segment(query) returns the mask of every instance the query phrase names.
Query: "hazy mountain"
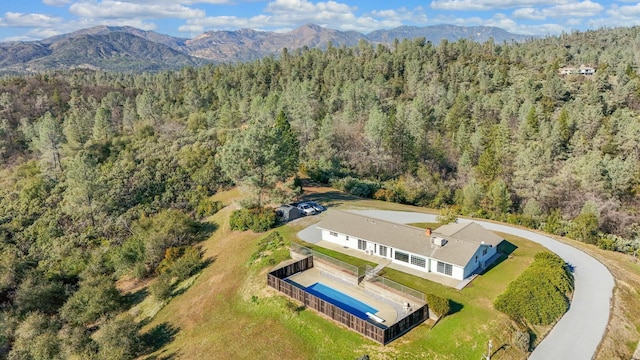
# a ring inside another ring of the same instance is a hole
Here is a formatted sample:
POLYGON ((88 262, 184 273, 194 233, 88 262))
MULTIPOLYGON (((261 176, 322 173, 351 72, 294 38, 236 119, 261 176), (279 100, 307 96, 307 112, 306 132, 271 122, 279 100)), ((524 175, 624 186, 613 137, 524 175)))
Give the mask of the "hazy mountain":
POLYGON ((317 25, 308 24, 286 33, 281 33, 243 29, 235 31, 209 31, 191 40, 186 41, 186 46, 190 54, 194 56, 221 62, 230 61, 246 61, 264 57, 271 54, 279 54, 283 48, 296 49, 306 46, 310 48, 326 48, 329 43, 351 46, 357 44, 360 39, 364 39, 366 35, 356 32, 345 32, 321 27, 317 25))
POLYGON ((288 32, 282 33, 244 29, 233 31, 208 31, 190 40, 129 27, 119 27, 99 26, 32 42, 10 42, 0 43, 0 71, 9 72, 40 71, 50 69, 65 69, 82 67, 116 71, 153 71, 201 65, 210 62, 229 62, 248 61, 279 53, 285 48, 292 50, 304 47, 325 49, 330 43, 336 46, 355 46, 361 39, 374 43, 390 44, 396 39, 423 37, 435 44, 443 39, 454 41, 464 38, 481 42, 492 39, 497 43, 525 40, 529 37, 509 33, 501 29, 492 27, 465 27, 449 25, 422 27, 404 26, 387 30, 378 30, 366 35, 353 31, 341 31, 308 24, 288 32))
POLYGON ((518 42, 526 40, 531 38, 531 36, 512 34, 500 28, 481 26, 467 27, 451 25, 437 25, 435 26, 420 27, 410 26, 403 26, 387 30, 377 30, 372 32, 367 35, 367 40, 372 42, 389 43, 396 39, 414 38, 423 37, 428 41, 434 43, 438 43, 444 39, 451 41, 456 41, 460 39, 467 39, 479 42, 485 42, 492 39, 496 43, 510 42, 514 41, 518 42))

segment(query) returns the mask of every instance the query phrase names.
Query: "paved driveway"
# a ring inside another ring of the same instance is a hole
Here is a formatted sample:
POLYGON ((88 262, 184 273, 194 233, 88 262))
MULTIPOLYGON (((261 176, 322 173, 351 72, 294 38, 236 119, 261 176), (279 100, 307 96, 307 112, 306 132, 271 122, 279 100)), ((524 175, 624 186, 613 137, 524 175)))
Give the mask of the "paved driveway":
MULTIPOLYGON (((492 230, 510 234, 531 240, 544 246, 561 257, 574 268, 575 290, 573 299, 570 308, 531 355, 528 359, 542 359, 546 360, 565 359, 577 360, 582 359, 592 359, 605 331, 609 317, 611 300, 614 283, 613 277, 606 267, 598 261, 582 251, 543 235, 530 231, 499 224, 473 220, 486 228, 492 230)), ((436 215, 408 212, 377 210, 359 210, 353 211, 363 215, 399 223, 435 222, 436 215)), ((460 222, 471 221, 460 218, 460 222)))

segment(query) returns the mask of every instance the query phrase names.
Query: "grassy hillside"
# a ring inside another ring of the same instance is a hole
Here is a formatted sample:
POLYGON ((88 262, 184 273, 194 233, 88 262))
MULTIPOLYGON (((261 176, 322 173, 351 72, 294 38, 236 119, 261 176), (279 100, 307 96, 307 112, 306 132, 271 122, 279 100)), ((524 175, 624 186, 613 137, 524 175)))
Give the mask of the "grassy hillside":
MULTIPOLYGON (((367 353, 374 359, 414 358, 477 359, 484 353, 488 339, 493 339, 497 359, 522 359, 525 355, 510 345, 510 322, 505 316, 492 308, 492 301, 531 261, 533 255, 542 249, 539 245, 509 236, 508 241, 517 247, 510 257, 499 265, 499 271, 491 271, 475 280, 469 287, 459 291, 388 269, 385 275, 424 292, 434 293, 450 298, 455 302, 454 313, 443 320, 433 328, 424 324, 387 346, 380 346, 308 310, 303 310, 266 286, 266 273, 272 266, 265 262, 258 264, 249 264, 250 257, 265 234, 230 232, 227 221, 232 205, 210 219, 220 225, 218 231, 203 245, 205 255, 214 261, 184 293, 171 300, 146 326, 146 331, 168 330, 169 336, 164 344, 148 358, 164 359, 176 357, 185 359, 213 357, 217 358, 304 359, 353 359, 367 353)), ((336 192, 315 194, 335 206, 352 208, 369 207, 402 210, 421 211, 417 208, 368 200, 354 200, 336 192)), ((309 217, 277 229, 287 242, 293 240, 297 232, 318 219, 309 217)), ((229 197, 224 202, 231 203, 233 199, 229 197)))

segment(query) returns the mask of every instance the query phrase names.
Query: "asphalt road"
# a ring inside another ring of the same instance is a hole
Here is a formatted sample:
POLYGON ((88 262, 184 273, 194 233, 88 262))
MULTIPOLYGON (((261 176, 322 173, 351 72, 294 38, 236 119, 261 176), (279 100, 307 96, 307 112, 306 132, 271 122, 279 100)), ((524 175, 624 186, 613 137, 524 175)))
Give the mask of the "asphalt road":
MULTIPOLYGON (((614 283, 614 278, 604 265, 592 257, 580 250, 557 241, 549 237, 530 231, 493 223, 473 220, 490 230, 506 233, 528 239, 544 246, 564 259, 574 270, 575 290, 570 308, 528 358, 545 360, 566 359, 578 360, 583 359, 592 359, 605 332, 610 313, 610 304, 614 283)), ((364 215, 389 221, 400 223, 435 222, 436 215, 407 212, 376 210, 360 210, 353 211, 364 215)), ((470 221, 465 219, 459 219, 460 223, 470 221)))

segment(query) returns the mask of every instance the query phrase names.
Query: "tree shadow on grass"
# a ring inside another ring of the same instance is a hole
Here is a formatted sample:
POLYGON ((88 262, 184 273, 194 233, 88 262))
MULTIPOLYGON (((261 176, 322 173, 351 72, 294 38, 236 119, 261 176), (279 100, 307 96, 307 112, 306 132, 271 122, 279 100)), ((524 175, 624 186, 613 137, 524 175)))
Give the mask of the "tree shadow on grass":
POLYGON ((453 300, 449 299, 449 303, 450 309, 449 313, 446 315, 451 315, 461 311, 464 307, 464 305, 453 300))
MULTIPOLYGON (((180 329, 166 322, 165 322, 158 325, 151 329, 142 336, 144 345, 145 345, 146 353, 151 353, 156 351, 160 349, 168 344, 174 340, 176 336, 180 329)), ((175 354, 172 354, 167 357, 156 357, 156 359, 170 359, 174 358, 175 354)))
POLYGON ((123 297, 124 302, 130 307, 132 307, 141 303, 149 294, 148 289, 145 287, 134 292, 125 294, 123 297))
MULTIPOLYGON (((189 278, 190 278, 200 273, 207 267, 214 263, 217 258, 217 257, 213 256, 202 260, 200 263, 194 270, 190 275, 189 278)), ((172 292, 172 297, 175 297, 182 294, 192 286, 194 282, 193 281, 187 286, 183 286, 176 290, 172 292)), ((175 283, 174 286, 176 285, 175 283)))
POLYGON ((156 355, 151 356, 146 358, 148 360, 174 360, 178 359, 180 354, 178 353, 174 353, 164 354, 164 350, 163 353, 156 355))
POLYGON ((327 207, 327 208, 339 205, 346 201, 350 201, 357 200, 362 198, 352 195, 337 191, 330 191, 323 193, 314 193, 304 197, 302 201, 315 201, 320 203, 327 207))
POLYGON ((209 238, 213 232, 214 233, 219 227, 219 225, 215 223, 206 221, 200 224, 198 230, 197 234, 195 238, 197 243, 198 242, 203 241, 209 238))

